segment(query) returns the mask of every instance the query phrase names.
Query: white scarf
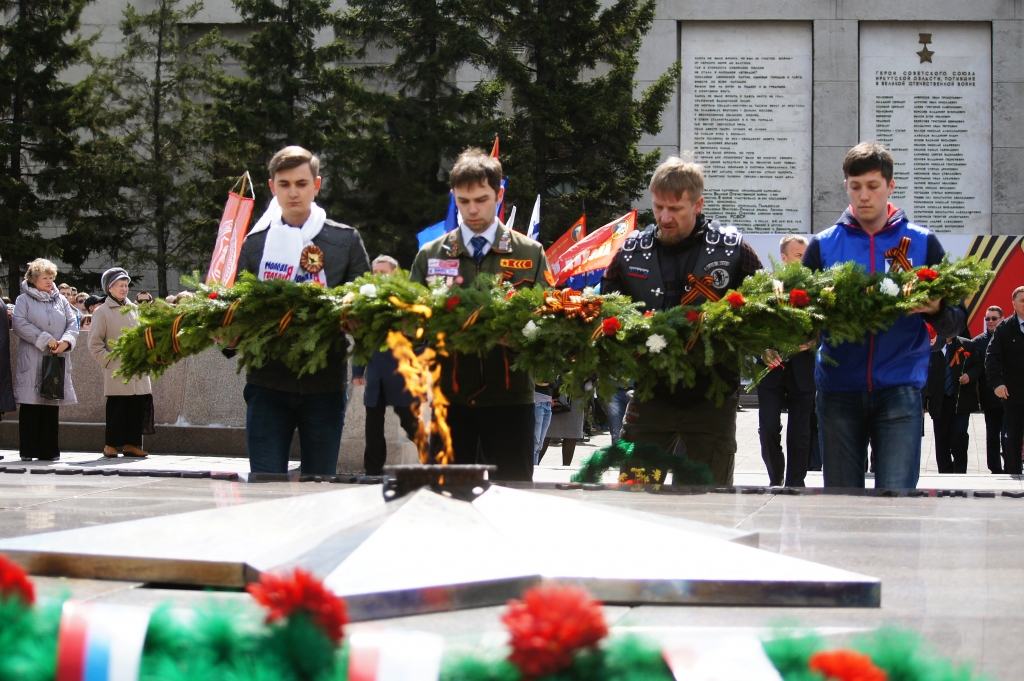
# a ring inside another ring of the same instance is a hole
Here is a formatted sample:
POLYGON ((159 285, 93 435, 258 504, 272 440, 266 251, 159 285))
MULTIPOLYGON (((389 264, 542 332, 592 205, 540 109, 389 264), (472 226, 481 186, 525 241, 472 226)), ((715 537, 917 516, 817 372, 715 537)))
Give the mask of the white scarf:
POLYGON ((299 283, 310 283, 326 286, 326 272, 324 267, 314 274, 303 269, 300 264, 303 251, 321 231, 326 219, 326 211, 315 203, 311 204, 311 214, 301 228, 292 227, 282 222, 282 211, 275 196, 266 211, 253 228, 249 234, 257 233, 269 228, 264 247, 258 275, 261 280, 276 279, 286 279, 299 283))

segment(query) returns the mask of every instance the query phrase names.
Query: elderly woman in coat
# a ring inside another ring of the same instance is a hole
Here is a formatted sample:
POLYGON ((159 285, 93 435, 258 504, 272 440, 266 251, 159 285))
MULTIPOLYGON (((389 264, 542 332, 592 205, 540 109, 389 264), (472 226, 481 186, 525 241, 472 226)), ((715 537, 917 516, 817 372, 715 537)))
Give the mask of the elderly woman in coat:
POLYGON ((152 391, 149 377, 133 378, 125 382, 123 378, 113 376, 113 372, 120 366, 119 362, 108 357, 111 346, 125 328, 130 328, 138 324, 137 306, 127 299, 131 280, 127 272, 121 268, 111 268, 102 274, 101 283, 107 299, 93 311, 88 343, 89 351, 104 370, 104 393, 106 397, 106 422, 104 456, 111 458, 117 457, 119 448, 126 457, 146 457, 147 453, 141 449, 145 417, 152 404, 152 391))
POLYGON ((76 312, 54 284, 58 268, 46 259, 37 259, 29 263, 13 313, 13 329, 19 340, 13 384, 16 401, 20 404, 19 427, 21 459, 57 460, 60 456, 58 437, 60 406, 77 404, 77 400, 72 383, 70 350, 75 346, 79 331, 76 312), (65 356, 64 395, 63 400, 51 400, 40 397, 43 356, 52 354, 65 356))

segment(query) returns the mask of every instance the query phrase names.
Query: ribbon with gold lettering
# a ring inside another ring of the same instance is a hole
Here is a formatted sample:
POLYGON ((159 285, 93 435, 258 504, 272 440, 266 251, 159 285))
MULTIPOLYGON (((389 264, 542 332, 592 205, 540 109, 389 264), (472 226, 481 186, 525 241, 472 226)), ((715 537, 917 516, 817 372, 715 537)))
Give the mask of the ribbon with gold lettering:
POLYGON ((703 295, 709 302, 717 302, 721 297, 713 290, 713 280, 711 276, 707 275, 699 279, 691 273, 688 276, 688 283, 692 288, 682 297, 680 305, 690 305, 695 301, 697 297, 703 295))
POLYGON ((898 246, 888 249, 885 253, 885 258, 891 258, 892 260, 889 270, 891 272, 906 271, 910 271, 913 267, 907 255, 911 241, 909 237, 902 237, 898 246))

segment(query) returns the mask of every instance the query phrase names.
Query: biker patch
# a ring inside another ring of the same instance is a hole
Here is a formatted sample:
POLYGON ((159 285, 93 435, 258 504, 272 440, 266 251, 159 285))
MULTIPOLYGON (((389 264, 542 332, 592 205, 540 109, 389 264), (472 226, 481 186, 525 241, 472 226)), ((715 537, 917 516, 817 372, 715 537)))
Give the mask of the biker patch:
POLYGON ((629 266, 627 270, 628 277, 629 276, 645 279, 649 277, 650 270, 636 266, 629 266))

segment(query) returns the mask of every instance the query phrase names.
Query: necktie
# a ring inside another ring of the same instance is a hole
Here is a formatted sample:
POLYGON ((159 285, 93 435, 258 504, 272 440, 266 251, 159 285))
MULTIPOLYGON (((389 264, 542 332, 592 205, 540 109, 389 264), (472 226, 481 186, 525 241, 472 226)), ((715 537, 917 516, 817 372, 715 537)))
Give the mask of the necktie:
POLYGON ((478 267, 481 263, 485 255, 484 249, 488 242, 484 236, 476 235, 469 241, 474 250, 473 257, 478 267))
POLYGON ((946 364, 945 387, 945 393, 948 397, 954 395, 955 389, 955 384, 951 367, 947 360, 946 364))

